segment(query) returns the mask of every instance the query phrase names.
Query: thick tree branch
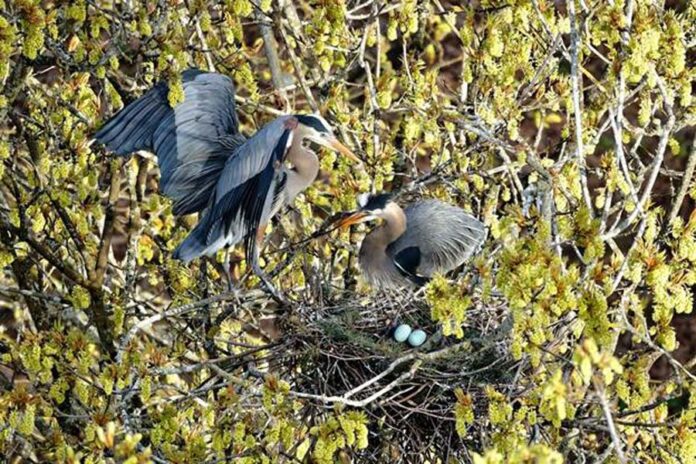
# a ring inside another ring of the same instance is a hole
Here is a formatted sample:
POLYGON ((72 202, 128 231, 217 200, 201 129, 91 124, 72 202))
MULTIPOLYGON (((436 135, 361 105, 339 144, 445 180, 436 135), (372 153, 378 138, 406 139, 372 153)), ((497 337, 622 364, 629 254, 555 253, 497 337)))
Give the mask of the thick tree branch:
POLYGON ((265 54, 268 62, 274 87, 283 100, 287 108, 288 102, 287 94, 284 89, 285 84, 280 60, 278 54, 278 46, 271 26, 267 21, 268 18, 260 10, 256 10, 256 17, 258 21, 261 32, 265 54))
POLYGON ((108 263, 108 258, 114 231, 115 208, 120 194, 121 172, 121 159, 115 159, 111 161, 110 174, 110 187, 108 200, 105 213, 105 217, 97 259, 94 269, 90 276, 90 287, 97 289, 102 287, 108 263))

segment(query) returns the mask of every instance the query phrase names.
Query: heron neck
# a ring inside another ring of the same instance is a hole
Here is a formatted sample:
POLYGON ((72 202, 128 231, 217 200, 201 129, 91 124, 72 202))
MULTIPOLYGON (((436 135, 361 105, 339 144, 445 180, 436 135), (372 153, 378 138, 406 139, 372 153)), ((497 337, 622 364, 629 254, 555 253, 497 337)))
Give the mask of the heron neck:
POLYGON ((386 287, 401 279, 400 275, 394 264, 393 259, 386 253, 389 245, 400 238, 406 230, 406 217, 404 212, 397 204, 389 204, 380 216, 384 219, 384 224, 370 232, 363 241, 360 252, 360 263, 368 281, 375 285, 386 287))
POLYGON ((382 212, 381 217, 385 223, 376 228, 366 236, 363 242, 363 248, 376 256, 386 255, 386 248, 400 237, 401 237, 406 230, 406 217, 403 209, 394 203, 390 203, 382 212))
POLYGON ((382 218, 384 219, 384 223, 380 229, 382 229, 387 245, 395 241, 406 232, 406 215, 401 207, 395 203, 389 203, 382 214, 382 218))
POLYGON ((303 147, 301 137, 296 137, 287 155, 286 160, 292 164, 293 169, 288 172, 288 177, 287 190, 289 199, 291 200, 310 185, 317 177, 319 170, 319 161, 317 155, 312 151, 303 147))

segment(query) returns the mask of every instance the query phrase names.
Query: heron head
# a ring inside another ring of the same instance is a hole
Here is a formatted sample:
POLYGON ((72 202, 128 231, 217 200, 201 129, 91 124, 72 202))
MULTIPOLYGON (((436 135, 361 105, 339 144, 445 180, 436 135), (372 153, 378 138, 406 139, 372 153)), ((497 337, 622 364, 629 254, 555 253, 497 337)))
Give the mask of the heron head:
POLYGON ((365 193, 358 196, 358 201, 359 209, 349 214, 339 222, 339 227, 345 227, 364 222, 368 222, 376 220, 383 219, 385 214, 388 209, 395 205, 390 194, 386 193, 376 194, 369 194, 365 193))
POLYGON ((331 150, 336 151, 356 162, 361 163, 363 162, 344 145, 340 143, 333 133, 332 128, 324 118, 316 114, 310 115, 296 115, 295 117, 302 128, 304 132, 304 138, 308 139, 331 150))

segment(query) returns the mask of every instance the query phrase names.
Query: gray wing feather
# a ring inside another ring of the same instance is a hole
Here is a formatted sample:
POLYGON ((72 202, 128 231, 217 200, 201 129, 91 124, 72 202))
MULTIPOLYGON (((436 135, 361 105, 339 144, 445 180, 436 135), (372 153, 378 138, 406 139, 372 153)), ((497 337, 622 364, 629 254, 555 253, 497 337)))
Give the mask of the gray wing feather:
POLYGON ((404 209, 407 219, 407 230, 402 236, 389 246, 388 252, 391 256, 395 256, 402 250, 412 247, 418 247, 421 254, 421 260, 417 271, 424 276, 431 276, 437 272, 447 272, 461 265, 477 251, 485 240, 487 233, 484 224, 460 208, 437 200, 424 200, 408 206, 404 209))
MULTIPOLYGON (((277 183, 282 181, 282 163, 292 139, 292 132, 285 127, 285 122, 289 117, 282 116, 265 126, 237 149, 234 156, 228 159, 222 171, 209 207, 204 216, 187 238, 175 251, 174 257, 188 261, 204 254, 208 255, 225 246, 232 246, 243 239, 249 241, 254 239, 259 226, 267 221, 271 211, 277 183)), ((252 249, 247 243, 247 253, 252 249)))
MULTIPOLYGON (((217 202, 228 193, 258 174, 265 168, 276 154, 275 149, 286 133, 285 123, 292 116, 280 116, 262 128, 251 138, 245 141, 236 151, 235 156, 228 159, 221 173, 219 182, 216 187, 216 196, 217 202)), ((286 146, 291 143, 292 139, 291 134, 287 139, 286 146)), ((279 147, 283 150, 282 157, 287 147, 279 147)))
POLYGON ((156 153, 161 173, 160 185, 163 193, 174 200, 174 213, 180 215, 201 211, 206 207, 226 162, 245 139, 239 132, 239 126, 234 103, 235 90, 232 80, 224 75, 191 69, 183 72, 184 101, 172 109, 168 101, 168 87, 166 82, 160 82, 140 98, 128 105, 97 132, 95 138, 119 155, 126 155, 138 150, 147 150, 156 153))

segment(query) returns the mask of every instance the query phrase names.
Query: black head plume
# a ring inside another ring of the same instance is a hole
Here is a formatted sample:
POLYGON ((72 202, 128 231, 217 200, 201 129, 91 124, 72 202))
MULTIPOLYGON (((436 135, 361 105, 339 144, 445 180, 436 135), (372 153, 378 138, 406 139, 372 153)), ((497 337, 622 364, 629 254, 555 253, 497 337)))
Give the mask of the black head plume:
POLYGON ((299 123, 312 128, 321 133, 331 133, 331 129, 323 118, 319 116, 313 115, 295 115, 299 123))
POLYGON ((358 197, 358 202, 361 209, 365 211, 372 211, 384 209, 389 201, 391 201, 391 195, 388 193, 382 193, 378 194, 363 194, 358 197))

